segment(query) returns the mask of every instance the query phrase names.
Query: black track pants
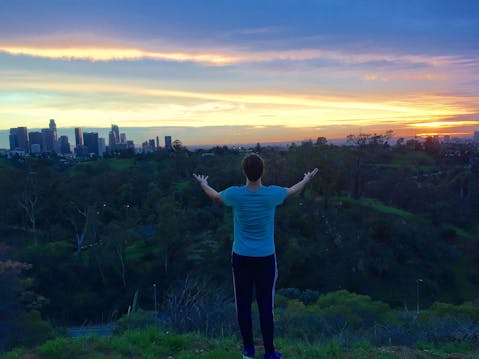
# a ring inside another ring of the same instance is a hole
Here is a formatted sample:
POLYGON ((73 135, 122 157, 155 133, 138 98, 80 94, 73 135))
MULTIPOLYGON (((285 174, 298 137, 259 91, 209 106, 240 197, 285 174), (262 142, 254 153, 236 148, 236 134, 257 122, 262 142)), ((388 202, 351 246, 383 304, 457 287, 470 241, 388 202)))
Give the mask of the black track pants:
POLYGON ((266 354, 270 354, 274 352, 274 325, 273 316, 274 294, 277 272, 276 258, 275 254, 264 257, 253 257, 243 256, 233 253, 232 258, 233 275, 235 294, 237 314, 238 321, 243 340, 243 344, 246 349, 254 346, 252 326, 252 316, 251 309, 253 288, 255 288, 262 334, 266 354))

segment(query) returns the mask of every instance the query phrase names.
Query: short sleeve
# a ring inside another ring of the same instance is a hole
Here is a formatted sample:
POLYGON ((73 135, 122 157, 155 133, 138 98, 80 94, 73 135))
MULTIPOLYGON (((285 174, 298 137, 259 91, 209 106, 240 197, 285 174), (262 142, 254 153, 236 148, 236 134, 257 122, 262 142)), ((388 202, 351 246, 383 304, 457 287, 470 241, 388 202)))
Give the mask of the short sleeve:
POLYGON ((232 187, 230 187, 222 191, 220 195, 222 200, 225 205, 229 206, 233 206, 234 202, 234 188, 232 187))
POLYGON ((273 190, 273 201, 276 206, 283 204, 284 201, 287 195, 287 188, 278 186, 272 186, 273 190))

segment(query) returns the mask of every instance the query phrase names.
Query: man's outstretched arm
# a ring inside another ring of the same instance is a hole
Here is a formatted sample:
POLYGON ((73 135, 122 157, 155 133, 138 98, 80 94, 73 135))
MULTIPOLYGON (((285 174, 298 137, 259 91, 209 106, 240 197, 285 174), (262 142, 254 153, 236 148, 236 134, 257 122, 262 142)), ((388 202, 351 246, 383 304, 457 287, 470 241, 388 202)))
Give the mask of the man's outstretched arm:
POLYGON ((201 187, 208 197, 209 197, 213 200, 221 204, 223 204, 223 200, 221 198, 221 193, 216 191, 216 190, 209 186, 207 181, 208 177, 207 175, 203 175, 193 174, 194 178, 199 182, 201 187))
POLYGON ((288 198, 296 194, 301 192, 309 181, 317 174, 318 170, 316 167, 313 171, 308 172, 304 174, 304 178, 299 182, 292 186, 288 188, 287 189, 287 193, 286 198, 288 198))

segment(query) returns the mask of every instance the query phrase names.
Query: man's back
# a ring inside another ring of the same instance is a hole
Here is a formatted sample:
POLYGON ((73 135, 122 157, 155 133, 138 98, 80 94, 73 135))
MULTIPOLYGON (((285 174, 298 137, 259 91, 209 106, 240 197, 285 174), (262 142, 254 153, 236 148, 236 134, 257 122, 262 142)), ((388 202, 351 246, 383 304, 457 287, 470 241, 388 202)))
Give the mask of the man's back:
POLYGON ((246 186, 238 187, 234 186, 227 189, 221 193, 221 197, 225 205, 233 207, 234 223, 234 235, 233 252, 241 255, 257 257, 272 255, 275 251, 274 242, 274 218, 276 206, 282 204, 287 194, 287 189, 279 186, 261 186, 258 190, 252 191, 246 186))

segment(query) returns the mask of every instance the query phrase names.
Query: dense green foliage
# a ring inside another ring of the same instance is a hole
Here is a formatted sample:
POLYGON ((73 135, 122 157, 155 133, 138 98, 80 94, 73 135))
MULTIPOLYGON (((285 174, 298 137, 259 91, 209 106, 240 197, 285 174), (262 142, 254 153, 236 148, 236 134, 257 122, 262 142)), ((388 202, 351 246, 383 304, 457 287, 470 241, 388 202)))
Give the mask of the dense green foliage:
MULTIPOLYGON (((162 151, 144 155, 131 155, 70 164, 55 158, 0 159, 0 264, 11 263, 0 275, 6 278, 0 282, 3 301, 0 309, 12 314, 0 326, 3 331, 24 313, 36 310, 56 325, 111 321, 126 313, 136 293, 138 306, 149 310, 154 307, 153 284, 157 284, 157 300, 161 311, 175 310, 170 297, 189 278, 199 278, 220 294, 204 305, 216 305, 219 301, 232 302, 230 262, 232 235, 232 210, 211 202, 201 191, 191 176, 193 172, 209 174, 210 184, 218 190, 244 182, 240 167, 244 153, 224 147, 192 152, 179 146, 174 152, 162 151)), ((351 135, 347 146, 328 145, 324 138, 283 149, 257 147, 266 161, 264 184, 293 185, 306 171, 318 166, 320 173, 301 195, 290 200, 277 210, 276 239, 279 264, 279 288, 296 288, 299 294, 309 290, 319 295, 342 289, 374 298, 376 306, 416 309, 419 285, 421 307, 426 307, 435 302, 458 304, 479 298, 479 195, 479 155, 468 145, 439 145, 433 138, 421 143, 413 139, 390 147, 386 136, 351 135)), ((333 301, 328 309, 321 308, 325 316, 339 311, 333 301)), ((349 326, 360 322, 356 313, 347 313, 349 326)), ((212 322, 223 320, 219 312, 210 318, 212 322)), ((379 321, 388 319, 378 314, 368 320, 379 321)))

